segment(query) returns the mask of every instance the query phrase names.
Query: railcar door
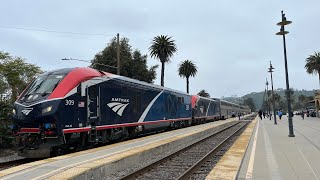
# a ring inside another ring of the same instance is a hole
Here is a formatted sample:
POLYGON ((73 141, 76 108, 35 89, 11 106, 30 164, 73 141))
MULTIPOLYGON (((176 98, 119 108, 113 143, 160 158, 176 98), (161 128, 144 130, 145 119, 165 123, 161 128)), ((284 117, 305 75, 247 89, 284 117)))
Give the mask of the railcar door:
POLYGON ((87 102, 87 124, 93 126, 100 125, 101 118, 100 117, 100 86, 98 85, 94 85, 86 88, 87 102))

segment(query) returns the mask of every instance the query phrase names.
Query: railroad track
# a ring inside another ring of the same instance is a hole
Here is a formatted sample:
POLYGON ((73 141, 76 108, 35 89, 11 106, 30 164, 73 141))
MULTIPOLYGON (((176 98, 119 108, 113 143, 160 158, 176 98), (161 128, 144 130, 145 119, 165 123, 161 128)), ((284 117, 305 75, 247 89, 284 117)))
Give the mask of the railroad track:
MULTIPOLYGON (((227 150, 233 143, 242 132, 249 123, 251 121, 238 121, 237 123, 230 126, 222 129, 218 132, 209 137, 204 139, 189 146, 157 161, 145 167, 139 169, 121 178, 126 180, 129 179, 193 179, 205 179, 206 175, 210 172, 212 168, 219 160, 227 150)), ((252 120, 255 116, 250 118, 252 120)))
POLYGON ((2 162, 0 164, 0 173, 3 170, 16 166, 21 165, 23 164, 32 162, 37 160, 39 159, 35 159, 21 158, 23 159, 18 159, 10 161, 2 162))

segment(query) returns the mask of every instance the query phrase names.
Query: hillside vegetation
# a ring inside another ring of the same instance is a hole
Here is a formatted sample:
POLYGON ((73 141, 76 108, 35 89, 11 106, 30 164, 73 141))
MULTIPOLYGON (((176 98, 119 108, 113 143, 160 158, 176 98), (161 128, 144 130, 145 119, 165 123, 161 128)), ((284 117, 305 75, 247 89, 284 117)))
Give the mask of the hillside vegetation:
MULTIPOLYGON (((243 102, 245 99, 252 98, 255 106, 257 110, 261 109, 263 103, 264 97, 265 92, 263 91, 259 92, 253 92, 249 94, 247 94, 241 97, 234 96, 230 97, 222 97, 222 99, 239 104, 243 104, 243 102)), ((294 99, 294 102, 299 102, 298 97, 301 95, 308 96, 306 97, 314 96, 314 90, 294 90, 294 94, 290 96, 294 99)), ((285 89, 284 89, 278 88, 280 89, 276 89, 274 92, 280 96, 283 101, 285 101, 285 89)))

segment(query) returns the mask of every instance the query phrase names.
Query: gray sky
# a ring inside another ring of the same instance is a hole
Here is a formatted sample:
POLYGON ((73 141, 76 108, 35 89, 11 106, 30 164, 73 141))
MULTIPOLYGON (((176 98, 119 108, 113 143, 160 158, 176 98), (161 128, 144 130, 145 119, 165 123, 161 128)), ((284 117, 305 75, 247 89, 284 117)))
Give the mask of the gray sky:
MULTIPOLYGON (((214 97, 236 95, 241 96, 251 92, 264 90, 265 77, 270 79, 270 75, 267 71, 270 59, 275 67, 274 80, 274 88, 285 88, 285 76, 282 37, 274 35, 280 28, 275 24, 281 20, 281 10, 285 11, 287 19, 294 23, 286 27, 290 33, 286 36, 287 46, 290 86, 296 89, 317 89, 319 85, 317 76, 311 76, 306 73, 304 67, 305 59, 315 51, 320 51, 320 25, 318 21, 320 0, 299 1, 295 0, 270 0, 256 1, 252 0, 236 1, 223 1, 201 0, 196 1, 176 0, 163 0, 159 1, 141 0, 119 0, 115 1, 105 0, 94 1, 74 0, 37 1, 33 0, 9 0, 1 2, 0 10, 0 27, 15 27, 96 34, 103 34, 107 36, 91 36, 42 32, 0 28, 0 50, 8 52, 12 55, 26 58, 28 62, 36 64, 45 70, 52 70, 67 67, 88 66, 88 63, 76 62, 64 62, 59 59, 69 57, 88 60, 92 59, 96 53, 102 50, 110 40, 117 33, 130 39, 130 44, 135 48, 146 54, 154 36, 161 35, 168 35, 173 37, 176 41, 178 52, 165 67, 165 86, 185 92, 185 79, 180 78, 177 72, 178 64, 183 60, 190 59, 198 65, 198 73, 196 77, 190 79, 190 92, 194 94, 204 88, 214 97)), ((149 57, 148 65, 160 64, 158 61, 149 57)), ((156 84, 160 84, 160 67, 157 72, 156 84)))

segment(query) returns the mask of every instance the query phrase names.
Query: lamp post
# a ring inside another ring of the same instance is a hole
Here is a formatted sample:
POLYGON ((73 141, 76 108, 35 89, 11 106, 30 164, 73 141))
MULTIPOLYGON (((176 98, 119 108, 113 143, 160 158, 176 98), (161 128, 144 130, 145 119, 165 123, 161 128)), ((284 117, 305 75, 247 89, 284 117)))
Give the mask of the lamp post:
MULTIPOLYGON (((92 61, 86 60, 77 59, 69 58, 64 58, 60 60, 66 61, 68 60, 71 61, 78 61, 92 63, 92 61)), ((99 63, 93 63, 95 64, 107 67, 112 68, 118 69, 118 67, 108 65, 99 63)))
POLYGON ((268 88, 269 83, 268 82, 267 77, 266 79, 267 93, 267 102, 268 110, 269 120, 271 120, 271 116, 270 107, 269 101, 268 88))
POLYGON ((290 32, 286 31, 285 30, 285 26, 290 24, 293 22, 291 21, 287 21, 287 20, 283 11, 281 11, 282 21, 276 24, 279 26, 281 26, 280 31, 275 34, 278 35, 282 35, 283 39, 284 56, 285 66, 286 84, 286 93, 287 103, 288 107, 287 107, 289 115, 288 114, 289 130, 289 137, 295 137, 293 130, 292 114, 290 97, 289 80, 288 73, 287 60, 286 47, 285 34, 287 34, 290 32))
POLYGON ((272 94, 272 103, 274 114, 274 124, 277 124, 276 117, 275 103, 274 98, 273 82, 273 78, 272 73, 274 68, 271 63, 271 60, 270 62, 270 67, 267 69, 269 69, 268 72, 269 72, 271 76, 271 80, 272 94))

